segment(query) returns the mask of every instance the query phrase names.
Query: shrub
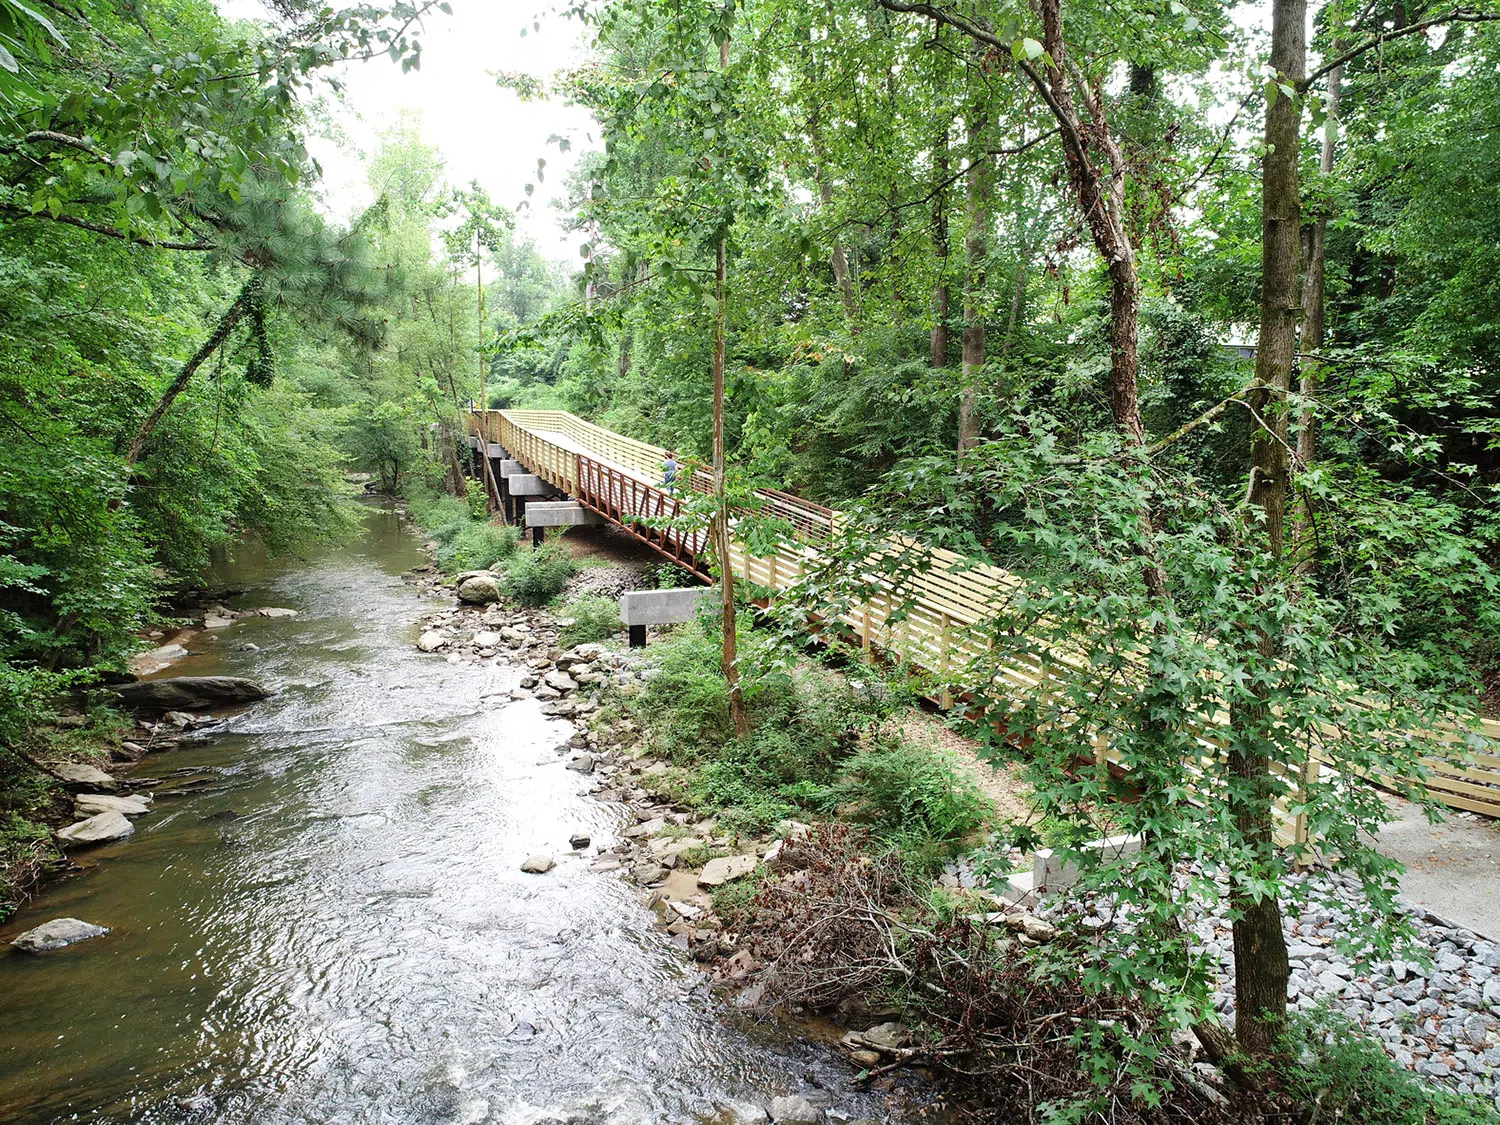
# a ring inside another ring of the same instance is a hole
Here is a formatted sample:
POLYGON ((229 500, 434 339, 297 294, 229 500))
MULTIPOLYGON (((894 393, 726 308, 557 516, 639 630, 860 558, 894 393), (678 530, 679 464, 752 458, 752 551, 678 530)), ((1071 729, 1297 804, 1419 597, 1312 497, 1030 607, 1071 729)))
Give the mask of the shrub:
POLYGON ((1318 1106, 1317 1120, 1359 1122, 1363 1125, 1498 1125, 1500 1115, 1478 1099, 1468 1099, 1424 1081, 1392 1060, 1380 1043, 1368 1037, 1342 1016, 1324 1009, 1294 1017, 1288 1032, 1287 1057, 1299 1058, 1299 1065, 1279 1071, 1286 1084, 1285 1093, 1300 1107, 1318 1106))
POLYGON ((619 602, 615 599, 594 595, 575 598, 564 607, 563 615, 573 621, 560 634, 560 642, 566 646, 603 641, 616 635, 623 626, 619 616, 619 602))
POLYGON ((472 520, 468 504, 459 498, 434 493, 414 492, 407 500, 407 511, 411 518, 428 534, 442 542, 446 542, 472 520))
POLYGON ((575 570, 572 560, 564 548, 555 544, 545 544, 529 551, 515 554, 507 566, 503 586, 506 593, 525 605, 538 606, 545 605, 558 596, 575 570))
POLYGON ((954 842, 979 830, 990 807, 975 781, 957 768, 951 759, 941 751, 899 743, 864 749, 848 761, 846 777, 837 786, 836 799, 857 804, 857 818, 870 823, 880 835, 954 842))
POLYGON ((471 518, 475 520, 488 520, 490 514, 489 509, 487 488, 483 482, 471 479, 466 484, 466 498, 471 518))
POLYGON ((519 530, 512 526, 492 524, 488 522, 466 521, 445 539, 441 537, 438 558, 439 567, 446 573, 487 569, 497 562, 514 554, 520 538, 519 530))

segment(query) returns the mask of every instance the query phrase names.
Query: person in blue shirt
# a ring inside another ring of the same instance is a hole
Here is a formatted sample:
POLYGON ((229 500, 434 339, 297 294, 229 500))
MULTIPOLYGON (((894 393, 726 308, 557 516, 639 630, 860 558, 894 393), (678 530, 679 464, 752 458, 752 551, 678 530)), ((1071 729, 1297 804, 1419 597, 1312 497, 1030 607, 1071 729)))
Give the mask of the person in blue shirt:
POLYGON ((662 484, 670 494, 675 495, 677 491, 676 482, 679 466, 675 452, 666 450, 662 467, 664 473, 662 484))

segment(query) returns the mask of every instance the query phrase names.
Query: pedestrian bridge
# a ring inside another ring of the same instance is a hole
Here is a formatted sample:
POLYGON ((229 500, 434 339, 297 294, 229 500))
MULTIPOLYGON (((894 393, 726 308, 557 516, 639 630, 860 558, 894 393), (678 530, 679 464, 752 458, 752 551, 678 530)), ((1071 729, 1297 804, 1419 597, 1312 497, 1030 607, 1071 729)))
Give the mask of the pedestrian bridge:
MULTIPOLYGON (((534 474, 708 583, 707 531, 688 518, 683 497, 661 486, 664 448, 627 438, 563 411, 541 410, 472 411, 468 429, 492 453, 497 445, 534 474)), ((961 673, 970 660, 990 646, 984 628, 1022 584, 1001 568, 975 563, 952 552, 892 539, 892 553, 920 553, 924 564, 903 578, 899 590, 879 575, 866 575, 866 585, 878 593, 857 605, 831 607, 825 620, 835 617, 849 628, 851 640, 869 653, 932 674, 940 686, 938 701, 945 706, 963 695, 961 673)), ((839 527, 836 511, 787 493, 760 489, 761 514, 782 519, 792 531, 769 556, 753 554, 737 541, 731 544, 729 567, 734 576, 773 597, 806 575, 839 527)), ((1430 793, 1450 807, 1500 818, 1500 755, 1479 753, 1462 760, 1428 759, 1430 793)), ((1197 735, 1203 756, 1183 766, 1193 780, 1223 776, 1224 714, 1203 723, 1197 735)), ((998 669, 999 677, 1019 695, 1049 690, 1054 674, 1039 662, 1018 653, 998 669)), ((1281 806, 1296 807, 1301 786, 1327 768, 1316 750, 1299 778, 1287 774, 1281 806)), ((1277 834, 1284 843, 1302 844, 1308 839, 1305 818, 1283 813, 1277 834)), ((1106 736, 1094 735, 1089 747, 1099 765, 1112 759, 1106 736)), ((679 490, 711 491, 707 473, 679 480, 679 490)), ((1500 722, 1483 719, 1481 732, 1492 745, 1500 746, 1500 722)), ((1075 659, 1068 653, 1051 653, 1048 664, 1065 667, 1075 659)), ((1464 734, 1454 729, 1451 740, 1460 745, 1464 734)))

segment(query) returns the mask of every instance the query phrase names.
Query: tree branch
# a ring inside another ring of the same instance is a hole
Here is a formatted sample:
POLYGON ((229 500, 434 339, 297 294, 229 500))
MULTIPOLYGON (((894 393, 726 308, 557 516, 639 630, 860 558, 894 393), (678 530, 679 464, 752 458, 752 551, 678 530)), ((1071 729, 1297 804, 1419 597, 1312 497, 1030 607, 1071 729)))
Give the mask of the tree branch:
POLYGON ((19 220, 36 219, 68 225, 97 234, 139 245, 178 251, 206 252, 218 249, 217 244, 207 241, 185 242, 152 239, 66 214, 52 215, 48 212, 31 212, 6 205, 0 204, 0 215, 7 215, 19 220))
POLYGON ((1319 67, 1296 85, 1299 91, 1305 91, 1336 68, 1388 41, 1418 33, 1447 23, 1478 23, 1500 21, 1500 14, 1467 9, 1456 8, 1445 14, 1400 28, 1376 34, 1319 67))

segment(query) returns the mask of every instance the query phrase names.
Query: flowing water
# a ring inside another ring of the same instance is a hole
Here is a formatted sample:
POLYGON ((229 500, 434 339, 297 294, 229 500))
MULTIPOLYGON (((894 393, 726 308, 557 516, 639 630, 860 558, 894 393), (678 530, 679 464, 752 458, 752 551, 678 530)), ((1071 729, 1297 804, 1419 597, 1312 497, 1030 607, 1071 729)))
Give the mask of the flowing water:
POLYGON ((823 1085, 851 1115, 888 1119, 881 1106, 837 1088, 847 1069, 770 1029, 736 1027, 625 884, 566 849, 576 829, 613 843, 622 812, 586 796, 587 780, 563 769, 553 749, 572 729, 507 694, 521 674, 513 665, 451 665, 413 647, 425 601, 398 576, 421 558, 394 514, 372 509, 359 541, 311 561, 276 564, 249 555, 221 569, 215 580, 247 589, 232 605, 294 607, 296 619, 250 618, 197 640, 170 674, 247 674, 269 682, 276 697, 230 718, 207 738, 142 760, 136 776, 161 779, 153 809, 130 840, 81 854, 87 872, 57 885, 3 927, 3 939, 52 917, 71 916, 114 928, 108 936, 40 957, 0 953, 0 1122, 142 1122, 643 1123, 713 1121, 724 1104, 823 1085), (558 868, 541 878, 518 872, 524 856, 544 848, 559 856, 558 868))

